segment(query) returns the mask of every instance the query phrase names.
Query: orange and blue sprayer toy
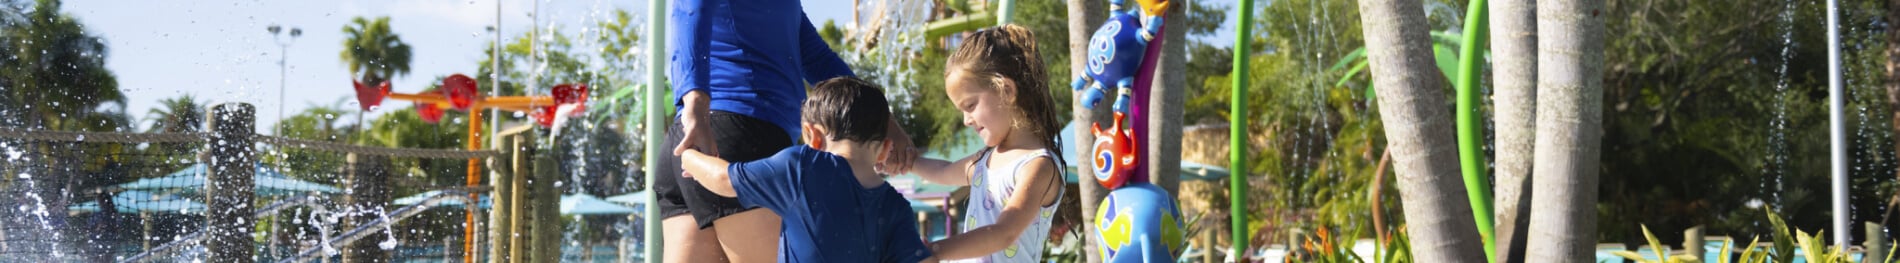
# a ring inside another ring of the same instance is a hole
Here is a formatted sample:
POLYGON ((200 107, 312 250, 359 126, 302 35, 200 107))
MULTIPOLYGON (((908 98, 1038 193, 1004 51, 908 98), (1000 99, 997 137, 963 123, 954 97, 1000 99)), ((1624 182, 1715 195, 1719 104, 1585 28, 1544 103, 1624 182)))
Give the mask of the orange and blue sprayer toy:
POLYGON ((1145 170, 1140 154, 1145 153, 1147 126, 1145 107, 1162 41, 1156 37, 1163 34, 1163 17, 1168 7, 1168 0, 1138 0, 1139 8, 1124 10, 1123 0, 1111 0, 1112 10, 1109 17, 1089 40, 1086 70, 1072 82, 1072 88, 1081 93, 1085 104, 1093 108, 1108 96, 1108 85, 1112 84, 1116 92, 1113 123, 1107 128, 1095 123, 1092 131, 1097 138, 1091 153, 1096 169, 1092 172, 1097 182, 1111 191, 1097 208, 1091 241, 1097 243, 1103 259, 1108 262, 1172 262, 1183 250, 1183 227, 1179 209, 1172 195, 1137 174, 1145 170))

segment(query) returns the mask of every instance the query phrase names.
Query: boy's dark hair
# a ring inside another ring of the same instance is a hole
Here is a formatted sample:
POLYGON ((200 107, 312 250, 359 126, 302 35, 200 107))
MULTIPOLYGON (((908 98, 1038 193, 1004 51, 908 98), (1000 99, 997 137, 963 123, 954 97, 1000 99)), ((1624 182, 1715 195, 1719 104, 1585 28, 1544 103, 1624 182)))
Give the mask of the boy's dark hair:
POLYGON ((862 142, 881 141, 886 138, 890 115, 888 103, 880 88, 872 83, 852 77, 836 77, 815 84, 802 107, 801 119, 825 129, 829 132, 827 140, 845 140, 862 142))

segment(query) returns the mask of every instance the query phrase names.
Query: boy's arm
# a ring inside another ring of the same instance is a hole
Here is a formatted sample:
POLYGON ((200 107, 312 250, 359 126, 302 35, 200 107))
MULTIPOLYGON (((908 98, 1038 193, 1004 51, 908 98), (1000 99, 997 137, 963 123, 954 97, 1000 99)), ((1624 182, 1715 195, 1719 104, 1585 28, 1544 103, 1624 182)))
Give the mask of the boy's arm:
POLYGON ((681 158, 684 177, 693 179, 710 191, 721 196, 730 197, 736 197, 737 193, 733 185, 728 171, 730 163, 722 159, 703 153, 696 149, 689 149, 681 158))
POLYGON ((931 249, 938 258, 955 259, 979 257, 1000 251, 1015 243, 1022 234, 1035 220, 1044 204, 1054 201, 1056 192, 1061 186, 1057 184, 1061 177, 1056 172, 1054 163, 1046 158, 1032 161, 1019 171, 1035 171, 1033 175, 1018 177, 1017 187, 1011 198, 1007 201, 995 224, 979 227, 932 244, 931 249))
POLYGON ((955 186, 967 186, 970 182, 969 170, 981 153, 971 155, 957 161, 947 161, 921 157, 917 157, 911 168, 910 172, 932 183, 955 186))

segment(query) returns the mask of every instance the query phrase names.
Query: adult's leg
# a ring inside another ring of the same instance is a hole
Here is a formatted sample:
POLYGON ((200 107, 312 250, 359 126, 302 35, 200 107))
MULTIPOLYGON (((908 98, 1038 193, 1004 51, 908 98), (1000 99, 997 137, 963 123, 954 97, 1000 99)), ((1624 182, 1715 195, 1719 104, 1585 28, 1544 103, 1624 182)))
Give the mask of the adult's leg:
MULTIPOLYGON (((694 216, 690 212, 683 194, 682 184, 697 184, 693 181, 680 178, 680 160, 669 153, 662 155, 659 166, 655 172, 654 192, 658 195, 663 221, 662 229, 664 244, 649 244, 663 247, 663 261, 670 263, 705 262, 724 262, 726 259, 717 240, 717 235, 713 229, 701 229, 694 216)), ((664 149, 671 149, 681 142, 683 135, 680 125, 676 124, 669 129, 664 149)))
MULTIPOLYGON (((776 262, 781 222, 780 216, 767 209, 738 206, 719 206, 718 216, 711 223, 717 227, 716 235, 725 255, 734 262, 776 262)), ((774 124, 744 115, 715 111, 710 117, 715 128, 713 135, 723 159, 734 162, 750 161, 769 157, 792 145, 791 136, 774 124)))
POLYGON ((706 262, 724 262, 728 259, 723 252, 715 230, 711 228, 701 230, 691 214, 683 214, 677 216, 666 218, 663 222, 665 244, 664 244, 664 262, 671 263, 706 262))
POLYGON ((777 258, 781 221, 781 217, 767 209, 751 209, 724 217, 714 221, 720 230, 715 233, 718 237, 717 241, 724 250, 725 254, 734 262, 774 262, 777 258))

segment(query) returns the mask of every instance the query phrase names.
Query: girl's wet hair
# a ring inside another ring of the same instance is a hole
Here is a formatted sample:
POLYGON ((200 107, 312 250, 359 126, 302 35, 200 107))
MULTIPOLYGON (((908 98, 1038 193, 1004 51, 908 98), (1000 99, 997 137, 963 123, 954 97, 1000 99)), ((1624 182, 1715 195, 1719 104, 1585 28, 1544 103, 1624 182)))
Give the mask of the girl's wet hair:
POLYGON ((1047 74, 1036 47, 1034 34, 1026 28, 1014 25, 1006 25, 972 32, 948 58, 948 69, 963 72, 965 77, 982 80, 974 83, 989 83, 984 89, 994 91, 1006 81, 1013 83, 1016 88, 1014 96, 1006 99, 1006 104, 1024 114, 1018 118, 1012 124, 1013 128, 1029 132, 1043 141, 1044 145, 1055 154, 1059 165, 1066 165, 1058 139, 1061 127, 1058 117, 1059 110, 1051 94, 1047 74))
MULTIPOLYGON (((1015 84, 1015 96, 1007 98, 1005 104, 1023 114, 1012 122, 1012 126, 1019 131, 1029 132, 1041 140, 1056 162, 1057 176, 1052 194, 1067 188, 1064 178, 1067 171, 1066 156, 1063 152, 1059 135, 1062 131, 1057 114, 1062 112, 1053 99, 1046 70, 1035 42, 1035 36, 1030 30, 1016 25, 1004 25, 971 33, 948 58, 948 71, 961 71, 968 80, 988 80, 973 83, 988 83, 982 89, 994 91, 1006 81, 1015 84)), ((1059 214, 1054 223, 1058 226, 1069 225, 1069 232, 1074 233, 1081 224, 1080 214, 1093 211, 1072 211, 1059 214)), ((1070 197, 1080 193, 1070 193, 1058 199, 1058 206, 1079 210, 1079 199, 1070 197)))

